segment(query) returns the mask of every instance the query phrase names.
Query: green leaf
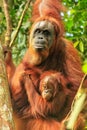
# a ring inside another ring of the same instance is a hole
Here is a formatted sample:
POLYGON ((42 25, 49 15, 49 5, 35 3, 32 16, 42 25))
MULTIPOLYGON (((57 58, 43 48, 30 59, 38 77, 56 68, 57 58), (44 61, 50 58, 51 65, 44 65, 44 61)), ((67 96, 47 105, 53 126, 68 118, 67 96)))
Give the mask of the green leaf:
POLYGON ((80 41, 76 41, 74 44, 75 49, 78 45, 80 43, 78 42, 80 41))
POLYGON ((83 53, 84 51, 84 46, 82 41, 80 41, 79 46, 80 51, 83 53))
POLYGON ((83 72, 87 74, 87 64, 84 64, 82 67, 83 72))
POLYGON ((24 23, 22 26, 23 29, 25 29, 29 28, 30 24, 29 20, 28 22, 24 23))

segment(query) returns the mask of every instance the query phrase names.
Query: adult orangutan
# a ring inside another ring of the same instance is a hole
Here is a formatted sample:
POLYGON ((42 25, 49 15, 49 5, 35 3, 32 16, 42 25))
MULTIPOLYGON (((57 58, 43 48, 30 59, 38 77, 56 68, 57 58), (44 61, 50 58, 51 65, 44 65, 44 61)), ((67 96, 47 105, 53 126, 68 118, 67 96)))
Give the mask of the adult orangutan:
POLYGON ((29 42, 29 47, 22 61, 16 69, 12 61, 10 52, 7 53, 6 60, 6 64, 11 93, 13 105, 14 110, 16 111, 17 119, 17 130, 60 130, 61 128, 61 122, 63 121, 70 109, 71 104, 80 84, 82 78, 84 74, 83 73, 81 69, 81 66, 80 59, 76 50, 71 42, 63 38, 64 31, 60 13, 63 8, 61 4, 60 0, 37 0, 34 5, 32 20, 34 22, 31 28, 29 42))

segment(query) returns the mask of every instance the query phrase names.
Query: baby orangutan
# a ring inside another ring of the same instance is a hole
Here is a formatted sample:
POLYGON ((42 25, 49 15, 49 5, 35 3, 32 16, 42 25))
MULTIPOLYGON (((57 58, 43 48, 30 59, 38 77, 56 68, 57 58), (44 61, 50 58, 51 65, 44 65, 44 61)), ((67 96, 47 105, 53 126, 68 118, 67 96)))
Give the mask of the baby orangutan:
POLYGON ((51 73, 50 71, 48 76, 46 72, 46 77, 45 75, 43 76, 45 77, 41 76, 42 79, 40 83, 40 92, 43 98, 44 99, 48 101, 52 100, 55 96, 55 94, 60 90, 58 89, 62 86, 60 82, 61 81, 59 81, 55 78, 55 74, 52 73, 51 75, 51 73))

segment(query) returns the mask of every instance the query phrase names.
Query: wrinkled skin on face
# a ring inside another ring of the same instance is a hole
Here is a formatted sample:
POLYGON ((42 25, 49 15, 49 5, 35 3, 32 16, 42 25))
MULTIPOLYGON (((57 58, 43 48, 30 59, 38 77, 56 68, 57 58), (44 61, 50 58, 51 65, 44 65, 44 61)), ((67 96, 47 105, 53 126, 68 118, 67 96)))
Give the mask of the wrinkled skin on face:
POLYGON ((43 61, 48 57, 49 53, 51 47, 54 42, 55 37, 54 33, 55 33, 54 29, 54 25, 48 21, 46 20, 44 21, 40 21, 34 24, 31 31, 30 36, 29 47, 29 51, 30 55, 33 54, 31 57, 32 57, 31 60, 31 64, 35 65, 39 64, 43 61))
POLYGON ((48 48, 50 48, 52 44, 54 39, 54 34, 53 36, 54 32, 54 28, 53 24, 52 24, 48 21, 39 21, 41 22, 37 22, 33 28, 32 32, 30 36, 30 47, 32 42, 32 44, 36 50, 40 50, 41 49, 42 50, 48 48))

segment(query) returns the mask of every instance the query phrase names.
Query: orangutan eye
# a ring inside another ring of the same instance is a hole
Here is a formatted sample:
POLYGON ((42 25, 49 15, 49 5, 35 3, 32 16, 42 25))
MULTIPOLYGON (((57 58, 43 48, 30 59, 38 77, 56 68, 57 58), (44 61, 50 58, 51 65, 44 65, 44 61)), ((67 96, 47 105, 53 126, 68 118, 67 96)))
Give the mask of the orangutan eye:
POLYGON ((51 33, 47 30, 44 30, 43 33, 45 36, 49 36, 50 34, 51 33))
POLYGON ((38 28, 37 28, 34 33, 34 34, 38 34, 42 31, 38 28))

